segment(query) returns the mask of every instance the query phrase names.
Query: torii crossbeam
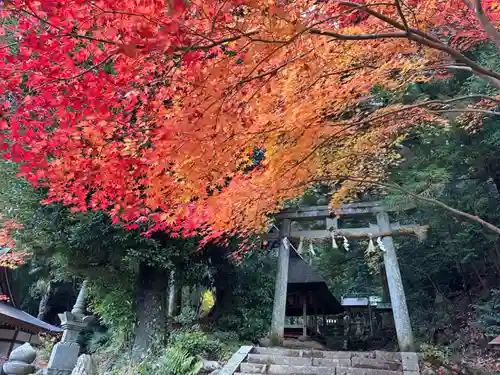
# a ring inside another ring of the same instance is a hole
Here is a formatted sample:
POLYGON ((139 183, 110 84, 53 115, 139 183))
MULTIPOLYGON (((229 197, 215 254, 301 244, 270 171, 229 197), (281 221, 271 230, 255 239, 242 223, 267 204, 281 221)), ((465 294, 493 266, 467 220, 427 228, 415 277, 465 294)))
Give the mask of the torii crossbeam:
POLYGON ((280 233, 270 233, 265 236, 267 240, 280 240, 280 245, 271 331, 271 338, 275 340, 282 340, 284 332, 284 326, 286 303, 286 287, 288 280, 288 271, 289 253, 288 242, 283 238, 303 238, 316 239, 334 236, 354 238, 380 237, 385 248, 384 257, 384 262, 400 352, 410 352, 414 350, 414 341, 401 275, 392 237, 399 235, 416 235, 422 238, 429 226, 391 224, 387 211, 381 202, 362 202, 364 203, 344 204, 331 210, 328 206, 319 206, 285 209, 275 215, 276 221, 280 221, 280 233), (354 215, 375 215, 377 224, 371 224, 365 228, 338 228, 338 217, 354 215), (325 229, 315 230, 292 230, 292 222, 311 221, 320 221, 325 220, 325 229))

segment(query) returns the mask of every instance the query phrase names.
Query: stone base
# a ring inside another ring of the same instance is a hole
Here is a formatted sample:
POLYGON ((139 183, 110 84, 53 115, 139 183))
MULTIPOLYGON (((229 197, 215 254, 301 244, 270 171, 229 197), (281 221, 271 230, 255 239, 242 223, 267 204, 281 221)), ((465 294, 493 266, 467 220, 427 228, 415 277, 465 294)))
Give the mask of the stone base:
MULTIPOLYGON (((70 342, 58 342, 54 347, 51 354, 48 364, 48 369, 68 370, 70 374, 76 364, 80 350, 80 345, 76 343, 70 342)), ((61 375, 58 373, 54 373, 54 374, 61 375)))
POLYGON ((417 353, 413 352, 401 352, 401 357, 403 369, 403 374, 406 375, 420 375, 419 361, 417 353))

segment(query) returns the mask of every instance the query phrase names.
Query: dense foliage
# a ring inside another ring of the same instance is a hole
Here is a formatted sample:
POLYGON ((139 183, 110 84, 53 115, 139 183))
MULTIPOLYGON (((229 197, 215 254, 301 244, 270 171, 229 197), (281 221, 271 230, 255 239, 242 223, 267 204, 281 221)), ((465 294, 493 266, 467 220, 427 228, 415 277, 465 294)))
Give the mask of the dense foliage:
MULTIPOLYGON (((295 198, 316 180, 344 180, 339 196, 359 188, 359 182, 348 177, 380 179, 397 154, 393 147, 401 130, 433 120, 444 121, 436 116, 462 100, 379 107, 369 96, 374 85, 394 90, 413 82, 424 82, 455 68, 468 70, 498 86, 499 74, 462 53, 488 36, 497 43, 498 5, 493 1, 441 1, 413 0, 409 2, 380 3, 376 1, 307 1, 279 2, 270 7, 269 1, 110 1, 75 1, 55 4, 51 1, 10 0, 2 11, 4 40, 0 50, 2 107, 0 136, 5 157, 21 164, 21 173, 32 183, 48 186, 48 202, 59 201, 76 211, 107 210, 116 222, 125 222, 131 230, 146 222, 150 231, 167 230, 189 237, 201 233, 209 240, 227 233, 243 235, 268 223, 268 213, 277 209, 286 199, 295 198), (263 150, 264 157, 254 166, 254 150, 263 150)), ((487 111, 499 101, 496 97, 474 96, 470 100, 479 104, 459 109, 467 112, 487 111)))
POLYGON ((220 317, 217 322, 217 326, 220 330, 235 332, 240 340, 254 341, 266 336, 270 328, 274 291, 275 268, 276 258, 268 254, 261 254, 256 252, 245 257, 242 263, 236 268, 234 273, 228 281, 233 287, 232 300, 231 308, 220 317))

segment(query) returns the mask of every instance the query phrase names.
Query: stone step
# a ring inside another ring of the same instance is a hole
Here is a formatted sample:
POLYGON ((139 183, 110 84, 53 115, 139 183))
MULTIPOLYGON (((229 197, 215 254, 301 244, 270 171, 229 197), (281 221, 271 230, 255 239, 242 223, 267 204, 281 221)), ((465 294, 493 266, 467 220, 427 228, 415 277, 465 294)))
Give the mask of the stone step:
POLYGON ((394 371, 375 369, 356 368, 348 367, 334 367, 312 366, 297 366, 275 365, 264 365, 245 363, 241 364, 239 372, 234 373, 234 375, 260 375, 264 374, 283 375, 403 375, 403 371, 394 371))
POLYGON ((313 366, 301 366, 283 365, 265 364, 245 363, 241 363, 239 372, 247 374, 264 374, 287 375, 335 375, 335 367, 313 366))
POLYGON ((351 363, 350 367, 359 368, 373 369, 377 369, 395 371, 402 371, 402 366, 401 362, 391 361, 375 358, 376 359, 358 357, 354 357, 351 359, 351 363))
POLYGON ((393 361, 400 362, 402 358, 401 357, 401 353, 399 352, 392 352, 375 350, 374 352, 375 354, 375 358, 388 361, 393 361))
POLYGON ((393 371, 378 369, 363 368, 345 367, 338 367, 337 366, 335 375, 403 375, 403 371, 393 371))
POLYGON ((347 358, 321 358, 309 357, 287 356, 281 356, 269 354, 254 354, 250 353, 246 358, 246 362, 250 363, 263 364, 289 365, 298 366, 323 366, 327 367, 346 366, 351 366, 351 359, 347 358))
POLYGON ((345 359, 350 359, 356 357, 376 359, 375 352, 360 352, 338 351, 331 351, 309 350, 292 349, 280 348, 258 347, 254 347, 250 353, 257 354, 261 354, 275 356, 294 357, 317 358, 345 359))

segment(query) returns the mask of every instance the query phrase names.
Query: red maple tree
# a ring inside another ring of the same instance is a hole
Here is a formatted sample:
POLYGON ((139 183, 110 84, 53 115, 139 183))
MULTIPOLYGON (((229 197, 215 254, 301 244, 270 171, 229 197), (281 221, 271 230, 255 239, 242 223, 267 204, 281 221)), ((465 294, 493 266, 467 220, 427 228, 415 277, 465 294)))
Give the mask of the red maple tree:
POLYGON ((27 257, 27 253, 22 251, 16 251, 15 248, 16 240, 12 237, 12 233, 23 228, 23 226, 17 223, 13 220, 5 219, 0 215, 0 249, 2 249, 2 253, 0 255, 0 267, 4 267, 14 269, 25 263, 25 258, 27 257))
POLYGON ((402 129, 438 119, 436 113, 467 100, 461 111, 486 112, 500 101, 497 97, 476 96, 382 108, 368 113, 359 111, 359 103, 366 101, 374 84, 396 90, 416 81, 426 81, 455 69, 469 70, 500 88, 500 74, 481 66, 461 52, 487 37, 500 46, 498 31, 499 11, 495 0, 415 0, 382 2, 371 0, 334 1, 200 0, 157 0, 91 1, 15 0, 3 2, 0 54, 0 146, 3 156, 20 164, 20 173, 35 185, 49 186, 48 202, 60 201, 76 210, 99 209, 108 210, 116 222, 125 222, 131 230, 146 221, 151 231, 167 230, 186 236, 202 233, 209 239, 237 231, 240 235, 261 228, 286 199, 295 197, 314 181, 356 176, 343 184, 341 194, 358 189, 368 173, 374 180, 382 180, 387 166, 397 158, 393 145, 402 129), (255 162, 254 150, 264 150, 264 161, 255 162))

